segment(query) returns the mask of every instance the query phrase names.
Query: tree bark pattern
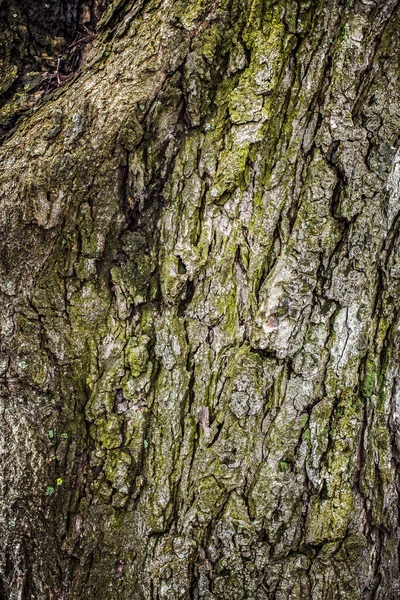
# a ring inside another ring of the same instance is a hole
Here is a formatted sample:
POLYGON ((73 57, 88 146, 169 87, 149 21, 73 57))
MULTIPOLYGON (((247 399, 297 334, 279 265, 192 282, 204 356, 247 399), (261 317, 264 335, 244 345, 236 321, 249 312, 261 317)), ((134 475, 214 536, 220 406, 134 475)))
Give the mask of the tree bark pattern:
POLYGON ((400 49, 400 10, 397 1, 191 0, 118 0, 102 15, 95 44, 85 66, 31 113, 22 118, 2 143, 1 203, 1 457, 0 598, 16 600, 236 599, 251 600, 395 599, 399 597, 399 303, 400 91, 397 59, 400 49))

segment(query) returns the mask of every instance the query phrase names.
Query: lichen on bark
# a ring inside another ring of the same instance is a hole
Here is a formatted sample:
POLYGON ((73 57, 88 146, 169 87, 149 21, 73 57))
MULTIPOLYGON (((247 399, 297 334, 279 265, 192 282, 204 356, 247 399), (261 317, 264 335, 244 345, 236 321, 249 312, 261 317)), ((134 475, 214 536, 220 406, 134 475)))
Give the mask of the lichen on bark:
POLYGON ((399 593, 398 433, 399 321, 399 76, 396 62, 400 46, 398 1, 198 0, 118 0, 103 13, 86 64, 15 123, 2 142, 0 315, 1 457, 0 600, 183 599, 311 600, 396 598, 399 593))

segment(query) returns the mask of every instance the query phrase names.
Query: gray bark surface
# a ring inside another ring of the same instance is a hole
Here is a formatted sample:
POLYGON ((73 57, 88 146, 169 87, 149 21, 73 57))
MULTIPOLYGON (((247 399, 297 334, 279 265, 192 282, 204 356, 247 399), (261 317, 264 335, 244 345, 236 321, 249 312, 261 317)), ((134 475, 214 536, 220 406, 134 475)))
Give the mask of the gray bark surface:
POLYGON ((70 63, 80 70, 57 81, 57 54, 71 43, 71 30, 63 21, 37 42, 44 6, 27 16, 23 3, 3 2, 0 96, 1 145, 0 332, 0 600, 394 600, 400 597, 399 481, 400 439, 399 337, 400 271, 399 238, 400 206, 400 8, 398 0, 280 0, 117 0, 106 8, 104 2, 49 2, 53 17, 75 7, 74 27, 98 22, 96 39, 70 63), (42 87, 43 78, 57 89, 42 87))

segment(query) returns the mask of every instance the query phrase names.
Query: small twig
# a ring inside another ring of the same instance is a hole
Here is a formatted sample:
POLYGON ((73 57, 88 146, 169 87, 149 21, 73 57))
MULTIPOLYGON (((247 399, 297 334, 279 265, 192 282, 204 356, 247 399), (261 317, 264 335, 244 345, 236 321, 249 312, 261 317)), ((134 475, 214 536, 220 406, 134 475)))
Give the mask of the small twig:
POLYGON ((69 50, 78 45, 82 43, 87 43, 85 42, 89 41, 88 36, 82 36, 69 45, 66 49, 61 55, 62 58, 69 50))
POLYGON ((61 61, 68 54, 70 50, 77 46, 86 44, 93 40, 96 36, 88 29, 83 25, 84 29, 86 30, 88 35, 83 35, 79 33, 78 34, 80 37, 70 44, 58 58, 57 61, 57 66, 55 76, 56 76, 57 86, 60 87, 63 83, 60 75, 61 61))
POLYGON ((88 34, 92 39, 95 39, 96 37, 95 33, 91 31, 83 24, 82 26, 88 34))
POLYGON ((59 72, 61 63, 61 57, 62 56, 58 57, 57 64, 56 75, 57 81, 57 85, 60 86, 61 84, 60 76, 59 72))

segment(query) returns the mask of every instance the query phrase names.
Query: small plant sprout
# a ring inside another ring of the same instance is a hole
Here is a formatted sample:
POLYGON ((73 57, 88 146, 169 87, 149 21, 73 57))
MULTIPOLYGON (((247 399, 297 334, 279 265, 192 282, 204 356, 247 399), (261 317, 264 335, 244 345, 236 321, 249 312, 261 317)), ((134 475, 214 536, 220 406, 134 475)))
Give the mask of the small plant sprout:
POLYGON ((56 480, 58 486, 61 486, 63 482, 62 478, 57 478, 57 482, 56 480))
POLYGON ((55 490, 53 487, 49 486, 48 486, 46 491, 46 495, 48 496, 52 496, 54 494, 55 490))
POLYGON ((62 437, 60 438, 64 440, 68 439, 68 433, 64 432, 63 432, 60 437, 62 437))

